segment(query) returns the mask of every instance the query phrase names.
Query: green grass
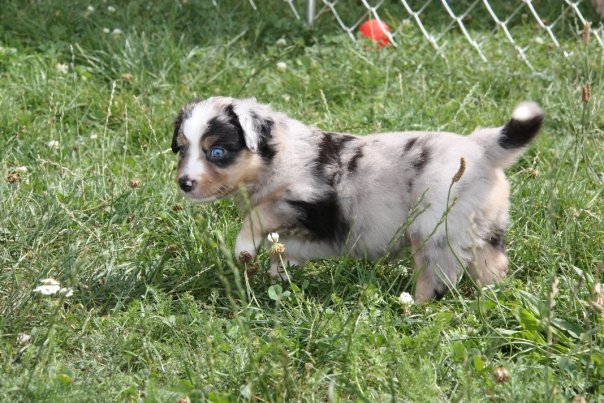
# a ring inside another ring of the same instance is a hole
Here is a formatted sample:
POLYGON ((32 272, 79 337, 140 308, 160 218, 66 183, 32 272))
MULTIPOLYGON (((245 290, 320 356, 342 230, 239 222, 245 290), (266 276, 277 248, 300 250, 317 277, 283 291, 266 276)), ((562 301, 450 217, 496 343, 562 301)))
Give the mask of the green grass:
MULTIPOLYGON (((594 40, 587 48, 572 34, 561 39, 571 58, 545 46, 530 54, 535 65, 547 69, 545 75, 534 75, 505 42, 490 41, 484 51, 491 63, 482 63, 461 35, 449 35, 441 58, 414 32, 399 34, 400 48, 377 51, 352 41, 325 20, 312 29, 294 21, 288 11, 254 13, 246 1, 221 2, 218 10, 210 2, 136 1, 109 13, 102 2, 90 13, 85 2, 4 1, 0 18, 0 401, 9 401, 201 401, 325 401, 460 401, 568 401, 578 394, 591 401, 604 401, 604 338, 602 306, 595 304, 594 284, 604 282, 604 152, 604 53, 594 40), (391 130, 436 129, 468 133, 477 127, 504 123, 517 101, 533 98, 543 106, 547 116, 542 134, 509 174, 512 190, 512 225, 507 240, 512 270, 507 280, 489 291, 476 292, 466 280, 442 301, 404 309, 397 302, 399 293, 412 290, 409 258, 382 264, 342 259, 313 262, 297 272, 294 283, 271 288, 266 254, 259 257, 260 272, 247 272, 233 263, 231 252, 241 219, 231 201, 195 206, 179 197, 174 181, 175 158, 169 150, 173 117, 190 98, 217 95, 255 96, 294 117, 330 130, 362 133, 391 130), (71 298, 43 297, 32 291, 47 276, 75 290, 71 298), (502 366, 510 373, 509 381, 498 383, 492 372, 502 366), (581 98, 581 85, 590 82, 592 98, 585 104, 581 98), (103 33, 103 28, 123 30, 119 37, 103 33), (18 334, 32 335, 28 343, 18 343, 18 334), (288 63, 286 72, 276 70, 279 60, 288 63), (67 64, 67 73, 59 72, 57 64, 67 64), (283 35, 287 47, 274 45, 283 35)), ((535 28, 515 31, 519 41, 532 41, 535 28)), ((282 2, 275 0, 265 8, 283 9, 282 2)))

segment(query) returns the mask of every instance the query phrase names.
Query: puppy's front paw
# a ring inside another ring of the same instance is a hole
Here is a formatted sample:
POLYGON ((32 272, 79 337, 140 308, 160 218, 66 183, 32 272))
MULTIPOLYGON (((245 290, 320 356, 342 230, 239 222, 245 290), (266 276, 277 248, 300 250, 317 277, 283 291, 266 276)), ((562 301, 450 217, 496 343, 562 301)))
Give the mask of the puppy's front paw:
POLYGON ((244 239, 240 234, 237 238, 236 242, 235 251, 235 255, 241 263, 247 263, 251 261, 256 255, 256 249, 254 245, 253 241, 244 239))

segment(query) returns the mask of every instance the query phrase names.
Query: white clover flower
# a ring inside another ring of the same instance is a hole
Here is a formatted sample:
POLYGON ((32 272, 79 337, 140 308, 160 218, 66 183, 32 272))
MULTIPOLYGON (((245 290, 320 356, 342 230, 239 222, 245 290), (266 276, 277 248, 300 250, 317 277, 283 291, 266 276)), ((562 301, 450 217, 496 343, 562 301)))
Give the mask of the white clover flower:
POLYGON ((62 288, 59 290, 59 294, 60 294, 67 298, 73 296, 73 292, 74 293, 72 288, 62 288))
POLYGON ((511 378, 511 376, 508 370, 504 367, 497 367, 493 372, 496 382, 500 383, 504 383, 509 381, 511 378))
POLYGON ((284 62, 279 62, 276 64, 277 70, 283 72, 287 70, 287 64, 284 62))
POLYGON ((412 305, 414 304, 414 300, 412 296, 408 293, 406 292, 402 292, 399 297, 399 303, 402 305, 407 306, 412 305))
POLYGON ((534 39, 537 44, 542 45, 545 43, 544 39, 542 37, 538 36, 536 37, 534 38, 536 39, 534 39))
POLYGON ((59 294, 65 297, 71 297, 74 293, 72 288, 67 287, 65 288, 61 287, 60 283, 57 280, 50 278, 40 280, 41 285, 35 288, 34 291, 39 293, 43 295, 52 295, 59 294))
POLYGON ((59 282, 51 278, 40 280, 42 285, 39 286, 34 289, 34 292, 37 292, 43 295, 53 295, 57 293, 62 289, 59 282))
POLYGON ((594 291, 596 295, 596 304, 604 306, 604 284, 600 283, 596 283, 594 286, 594 291))
POLYGON ((47 143, 47 147, 52 148, 50 149, 55 149, 59 148, 60 144, 57 140, 52 140, 47 143))
POLYGON ((274 243, 278 243, 279 241, 279 235, 277 232, 273 232, 273 233, 268 234, 267 238, 269 242, 274 243))
POLYGON ((287 45, 287 42, 285 38, 281 38, 277 40, 275 44, 278 46, 283 47, 287 45))
POLYGON ((279 235, 276 231, 272 233, 268 234, 267 238, 270 243, 271 243, 271 247, 269 252, 272 254, 283 254, 285 251, 285 245, 279 243, 279 235))
POLYGON ((271 254, 283 254, 285 251, 285 245, 282 244, 277 242, 272 245, 270 251, 271 254))
POLYGON ((59 63, 56 65, 56 69, 59 73, 64 74, 65 74, 68 72, 69 68, 68 64, 63 63, 59 63))
POLYGON ((105 27, 105 28, 102 29, 103 33, 108 34, 111 32, 110 29, 105 27))
POLYGON ((116 8, 112 6, 108 6, 107 9, 108 12, 110 13, 114 13, 116 12, 116 8))
POLYGON ((28 168, 29 167, 25 166, 14 167, 13 171, 19 173, 26 173, 28 172, 28 168))
POLYGON ((17 344, 23 345, 28 343, 30 341, 31 337, 30 335, 23 333, 18 335, 16 340, 17 344))
POLYGON ((90 4, 87 8, 87 12, 90 13, 94 12, 95 10, 96 9, 92 6, 90 4))
POLYGON ((399 272, 403 275, 407 275, 408 271, 409 273, 409 268, 406 266, 405 265, 403 261, 400 261, 397 263, 396 270, 399 272))
POLYGON ((41 285, 55 285, 60 286, 60 283, 56 280, 52 278, 46 278, 39 281, 43 284, 41 285))
POLYGON ((92 140, 96 140, 98 137, 99 136, 95 133, 93 133, 90 135, 90 139, 92 140))
POLYGON ((118 37, 120 37, 123 33, 122 29, 116 28, 111 32, 113 36, 117 38, 118 37))

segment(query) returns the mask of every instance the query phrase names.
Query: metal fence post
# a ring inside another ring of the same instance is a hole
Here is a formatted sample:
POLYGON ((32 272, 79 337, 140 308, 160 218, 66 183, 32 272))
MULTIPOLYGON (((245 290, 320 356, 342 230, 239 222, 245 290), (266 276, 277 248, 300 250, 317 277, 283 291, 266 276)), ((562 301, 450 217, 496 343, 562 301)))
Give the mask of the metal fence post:
POLYGON ((310 26, 314 23, 316 7, 316 3, 315 0, 308 0, 307 5, 307 21, 310 26))

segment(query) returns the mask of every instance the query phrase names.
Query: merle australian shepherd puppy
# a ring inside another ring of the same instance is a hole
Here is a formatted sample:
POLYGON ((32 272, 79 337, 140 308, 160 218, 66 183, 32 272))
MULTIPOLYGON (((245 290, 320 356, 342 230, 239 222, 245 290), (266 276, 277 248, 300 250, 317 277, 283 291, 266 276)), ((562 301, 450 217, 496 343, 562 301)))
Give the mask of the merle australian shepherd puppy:
MULTIPOLYGON (((278 232, 285 247, 283 258, 289 264, 302 265, 309 259, 346 255, 360 258, 377 259, 410 246, 417 272, 415 297, 418 302, 440 297, 456 284, 465 269, 479 285, 489 285, 506 276, 508 263, 504 247, 504 236, 508 225, 509 189, 503 170, 515 162, 542 126, 543 113, 538 105, 531 102, 520 103, 504 127, 480 129, 467 136, 443 132, 395 132, 360 136, 328 132, 304 124, 251 99, 213 97, 206 100, 189 103, 180 112, 175 123, 172 150, 180 155, 177 171, 177 180, 182 194, 195 201, 208 202, 232 195, 246 194, 240 201, 245 217, 236 242, 235 253, 254 256, 269 232, 278 232)), ((283 271, 276 259, 271 266, 271 274, 278 277, 283 271)))

